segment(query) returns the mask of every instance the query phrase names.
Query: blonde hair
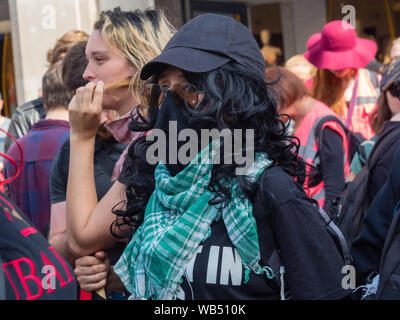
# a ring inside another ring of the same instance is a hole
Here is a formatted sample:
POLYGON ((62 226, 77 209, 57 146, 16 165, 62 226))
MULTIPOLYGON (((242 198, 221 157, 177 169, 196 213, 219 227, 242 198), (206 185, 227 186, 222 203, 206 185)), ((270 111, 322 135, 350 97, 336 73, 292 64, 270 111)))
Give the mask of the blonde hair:
POLYGON ((302 54, 297 55, 293 56, 287 60, 284 66, 286 69, 292 72, 297 67, 301 67, 307 70, 307 75, 311 78, 315 76, 316 70, 317 70, 315 66, 310 63, 302 54))
POLYGON ((148 10, 123 11, 118 7, 111 10, 101 12, 99 19, 94 23, 94 29, 99 30, 104 41, 109 45, 116 48, 129 63, 135 67, 137 71, 131 78, 125 79, 109 85, 106 88, 111 86, 115 88, 128 87, 132 94, 137 98, 141 98, 140 91, 144 82, 140 78, 140 71, 146 63, 160 54, 168 42, 175 32, 174 28, 161 11, 148 10))

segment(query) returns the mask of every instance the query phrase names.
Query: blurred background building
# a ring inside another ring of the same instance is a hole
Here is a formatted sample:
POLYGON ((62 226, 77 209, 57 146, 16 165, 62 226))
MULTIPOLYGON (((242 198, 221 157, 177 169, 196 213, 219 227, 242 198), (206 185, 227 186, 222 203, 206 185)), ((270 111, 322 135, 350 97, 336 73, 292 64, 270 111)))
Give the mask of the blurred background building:
POLYGON ((41 79, 47 67, 46 56, 47 51, 54 46, 56 40, 69 30, 78 29, 90 33, 95 19, 100 11, 118 6, 126 10, 153 8, 163 8, 172 23, 178 28, 187 21, 199 14, 213 12, 229 15, 248 26, 257 40, 264 55, 270 64, 281 64, 291 56, 305 52, 307 40, 312 34, 320 32, 326 22, 337 19, 343 19, 347 13, 342 11, 343 6, 350 5, 355 8, 357 33, 362 37, 373 39, 377 42, 379 50, 376 58, 383 63, 390 49, 392 40, 399 36, 400 26, 400 0, 236 0, 105 0, 0 0, 0 89, 5 103, 4 112, 8 117, 18 105, 38 97, 41 89, 41 79))

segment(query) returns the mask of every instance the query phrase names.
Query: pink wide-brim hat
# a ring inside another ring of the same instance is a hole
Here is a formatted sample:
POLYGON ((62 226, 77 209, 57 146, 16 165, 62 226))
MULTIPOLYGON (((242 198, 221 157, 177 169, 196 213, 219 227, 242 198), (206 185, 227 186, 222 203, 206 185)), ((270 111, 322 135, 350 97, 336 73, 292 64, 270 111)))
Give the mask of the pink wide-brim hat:
POLYGON ((308 40, 307 43, 307 49, 309 50, 313 47, 320 41, 322 34, 320 33, 316 33, 312 35, 311 35, 308 40))
POLYGON ((377 50, 377 46, 374 41, 366 39, 358 38, 354 29, 351 24, 341 20, 335 20, 325 25, 321 34, 312 34, 307 43, 308 51, 304 53, 305 58, 311 63, 319 69, 343 70, 349 68, 359 69, 364 67, 370 63, 375 57, 377 50))

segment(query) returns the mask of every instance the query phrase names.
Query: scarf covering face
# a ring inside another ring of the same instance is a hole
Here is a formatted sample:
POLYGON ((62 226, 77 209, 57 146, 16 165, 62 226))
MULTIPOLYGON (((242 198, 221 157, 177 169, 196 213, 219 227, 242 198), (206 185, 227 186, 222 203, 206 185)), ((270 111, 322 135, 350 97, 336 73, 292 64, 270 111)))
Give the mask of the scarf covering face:
MULTIPOLYGON (((208 204, 215 194, 208 190, 212 167, 212 158, 215 154, 215 141, 199 153, 186 168, 174 177, 163 163, 158 164, 155 173, 156 186, 147 206, 143 223, 138 229, 114 268, 115 273, 119 276, 125 287, 131 294, 130 299, 156 299, 164 300, 175 299, 180 287, 180 281, 185 272, 199 245, 211 235, 211 224, 222 217, 228 232, 229 237, 239 253, 245 270, 245 280, 251 270, 258 274, 266 273, 269 278, 273 278, 273 271, 268 267, 263 268, 259 265, 260 255, 256 222, 253 216, 251 202, 244 194, 235 179, 223 181, 231 186, 232 194, 231 200, 222 209, 208 204)), ((255 182, 264 169, 271 165, 272 161, 268 159, 266 153, 255 153, 255 158, 252 166, 247 172, 246 177, 250 182, 255 182)))
POLYGON ((144 132, 134 132, 128 129, 128 125, 131 121, 131 116, 136 121, 140 122, 141 120, 138 114, 137 107, 136 107, 121 117, 115 120, 111 121, 105 125, 117 141, 123 144, 126 144, 127 146, 122 153, 119 158, 114 167, 111 179, 112 182, 116 181, 121 173, 130 145, 138 138, 144 135, 144 132))
MULTIPOLYGON (((186 145, 190 143, 192 147, 197 147, 197 150, 201 150, 201 139, 199 139, 197 146, 193 145, 194 142, 190 140, 187 142, 178 140, 178 135, 186 129, 190 129, 196 132, 198 137, 200 137, 201 129, 211 129, 215 127, 204 121, 202 122, 198 119, 193 118, 189 111, 185 107, 184 105, 178 105, 175 101, 170 91, 168 91, 158 112, 156 122, 153 129, 158 129, 163 131, 167 137, 166 142, 166 150, 172 150, 175 148, 170 144, 171 138, 175 143, 178 151, 182 145, 186 145), (174 130, 170 131, 170 124, 175 122, 176 128, 176 133, 174 130)), ((172 176, 174 176, 184 169, 188 163, 182 163, 177 156, 172 162, 170 157, 169 160, 170 163, 165 163, 172 176)), ((169 152, 168 154, 169 158, 174 152, 169 152)))

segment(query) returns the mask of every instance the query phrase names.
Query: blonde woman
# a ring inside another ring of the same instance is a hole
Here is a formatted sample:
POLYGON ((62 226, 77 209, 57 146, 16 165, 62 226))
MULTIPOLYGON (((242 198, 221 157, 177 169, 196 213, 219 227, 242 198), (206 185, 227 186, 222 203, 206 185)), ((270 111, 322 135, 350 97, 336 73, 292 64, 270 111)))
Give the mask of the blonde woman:
MULTIPOLYGON (((154 10, 127 12, 117 8, 113 10, 102 12, 94 26, 94 30, 89 38, 86 49, 88 64, 83 76, 89 83, 87 87, 96 87, 96 96, 102 96, 102 108, 115 110, 120 117, 116 120, 111 122, 108 127, 118 141, 127 144, 138 137, 127 128, 131 118, 145 117, 146 110, 140 108, 140 90, 142 83, 139 77, 139 70, 150 60, 160 54, 165 45, 174 33, 174 29, 166 19, 162 13, 154 10)), ((69 248, 74 256, 79 257, 85 256, 110 247, 116 243, 116 238, 111 235, 110 228, 116 217, 112 214, 113 207, 125 200, 125 185, 117 180, 99 203, 96 195, 93 164, 94 142, 94 135, 81 135, 80 132, 85 123, 93 123, 93 117, 98 117, 75 107, 88 98, 84 93, 83 88, 79 88, 70 106, 70 117, 82 126, 75 126, 70 135, 71 149, 67 194, 67 238, 69 248)), ((84 274, 88 274, 92 265, 100 261, 93 257, 84 257, 76 261, 78 279, 82 288, 91 291, 99 288, 91 286, 91 277, 87 282, 84 274)), ((122 161, 117 163, 116 176, 118 176, 122 161)), ((105 258, 105 253, 97 253, 98 257, 105 258)), ((97 132, 97 121, 92 129, 97 132)))

